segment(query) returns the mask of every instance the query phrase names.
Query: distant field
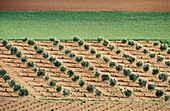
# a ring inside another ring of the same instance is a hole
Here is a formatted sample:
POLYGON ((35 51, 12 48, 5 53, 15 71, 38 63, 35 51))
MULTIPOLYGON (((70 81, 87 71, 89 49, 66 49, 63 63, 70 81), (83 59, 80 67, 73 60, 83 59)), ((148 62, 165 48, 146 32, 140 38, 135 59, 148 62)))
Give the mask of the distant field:
POLYGON ((169 33, 170 25, 170 12, 80 12, 58 11, 35 11, 37 12, 31 11, 0 11, 0 39, 18 39, 26 37, 38 39, 45 39, 50 37, 54 37, 60 39, 72 39, 74 35, 78 35, 83 39, 91 39, 99 37, 97 36, 102 36, 108 39, 120 39, 124 38, 133 39, 166 39, 170 41, 170 31, 169 33))

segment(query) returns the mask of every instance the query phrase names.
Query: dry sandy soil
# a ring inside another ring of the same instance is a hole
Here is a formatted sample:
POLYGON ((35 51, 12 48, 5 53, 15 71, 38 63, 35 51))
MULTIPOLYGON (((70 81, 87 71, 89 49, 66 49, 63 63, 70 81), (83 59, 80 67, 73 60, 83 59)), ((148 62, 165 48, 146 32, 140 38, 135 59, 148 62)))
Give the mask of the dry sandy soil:
POLYGON ((39 10, 52 11, 56 10, 61 11, 170 11, 170 5, 169 0, 0 0, 0 10, 24 10, 37 11, 39 10))

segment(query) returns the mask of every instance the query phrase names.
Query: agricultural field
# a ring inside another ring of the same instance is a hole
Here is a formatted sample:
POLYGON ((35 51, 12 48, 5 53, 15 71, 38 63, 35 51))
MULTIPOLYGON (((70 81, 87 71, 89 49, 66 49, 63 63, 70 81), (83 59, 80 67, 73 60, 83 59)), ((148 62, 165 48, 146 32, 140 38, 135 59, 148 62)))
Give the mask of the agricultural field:
POLYGON ((170 110, 170 77, 169 79, 170 73, 170 50, 167 44, 157 41, 131 40, 123 39, 119 41, 108 40, 102 37, 100 37, 93 41, 88 40, 86 41, 76 36, 71 40, 62 40, 51 38, 48 40, 35 40, 26 38, 21 40, 0 40, 0 98, 1 103, 0 110, 6 110, 10 109, 15 110, 71 110, 87 111, 98 110, 111 110, 109 111, 118 110, 155 110, 166 111, 170 110))

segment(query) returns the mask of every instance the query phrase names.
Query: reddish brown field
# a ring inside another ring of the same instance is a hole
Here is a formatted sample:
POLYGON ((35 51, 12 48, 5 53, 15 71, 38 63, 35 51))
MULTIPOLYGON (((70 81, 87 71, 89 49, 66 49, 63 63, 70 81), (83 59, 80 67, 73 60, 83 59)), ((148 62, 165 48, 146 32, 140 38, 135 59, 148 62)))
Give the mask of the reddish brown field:
POLYGON ((169 0, 0 0, 0 10, 23 10, 36 11, 40 10, 49 11, 170 11, 170 7, 169 0))

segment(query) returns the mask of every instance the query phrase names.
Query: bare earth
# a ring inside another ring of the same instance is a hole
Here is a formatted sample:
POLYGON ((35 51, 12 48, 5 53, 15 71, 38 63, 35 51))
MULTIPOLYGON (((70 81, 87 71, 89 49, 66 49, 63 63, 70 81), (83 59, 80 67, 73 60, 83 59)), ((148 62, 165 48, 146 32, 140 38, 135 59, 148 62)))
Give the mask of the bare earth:
POLYGON ((170 0, 0 0, 0 10, 23 10, 36 11, 40 10, 51 11, 170 11, 170 4, 168 1, 170 0))

